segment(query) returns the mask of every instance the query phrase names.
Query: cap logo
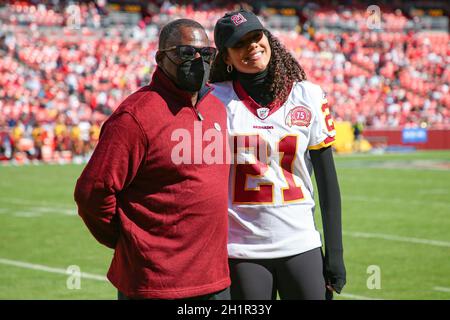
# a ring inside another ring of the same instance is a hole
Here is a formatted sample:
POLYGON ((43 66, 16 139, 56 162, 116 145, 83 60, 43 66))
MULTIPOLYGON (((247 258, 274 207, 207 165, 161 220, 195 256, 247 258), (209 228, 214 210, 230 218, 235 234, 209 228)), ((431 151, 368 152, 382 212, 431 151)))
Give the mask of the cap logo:
POLYGON ((239 14, 236 14, 232 16, 231 15, 231 19, 235 26, 237 26, 247 21, 241 13, 237 13, 239 14))

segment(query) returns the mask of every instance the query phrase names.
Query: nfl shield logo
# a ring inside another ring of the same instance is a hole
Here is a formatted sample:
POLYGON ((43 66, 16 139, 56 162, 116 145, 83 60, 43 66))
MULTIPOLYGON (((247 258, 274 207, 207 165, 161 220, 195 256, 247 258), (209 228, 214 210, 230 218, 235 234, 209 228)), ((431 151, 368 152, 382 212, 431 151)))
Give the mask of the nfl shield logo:
POLYGON ((264 119, 268 117, 270 109, 268 108, 259 108, 258 110, 257 108, 257 113, 259 118, 262 119, 264 119))
POLYGON ((236 27, 237 26, 247 21, 243 15, 239 13, 237 14, 232 16, 231 19, 233 23, 234 23, 236 27))

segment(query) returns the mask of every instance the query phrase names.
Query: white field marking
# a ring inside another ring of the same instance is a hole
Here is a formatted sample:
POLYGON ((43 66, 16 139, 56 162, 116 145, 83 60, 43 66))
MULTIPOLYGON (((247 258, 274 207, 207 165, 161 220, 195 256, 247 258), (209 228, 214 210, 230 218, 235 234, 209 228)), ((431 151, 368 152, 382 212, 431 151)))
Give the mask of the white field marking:
MULTIPOLYGON (((53 212, 58 213, 60 213, 64 215, 68 215, 73 216, 77 215, 77 211, 74 207, 74 209, 53 209, 53 212)), ((47 210, 49 210, 49 208, 44 208, 47 210)))
POLYGON ((76 210, 74 207, 73 209, 54 207, 37 207, 32 209, 33 212, 44 213, 61 213, 65 215, 77 215, 76 210))
MULTIPOLYGON (((56 268, 43 265, 35 264, 19 261, 7 259, 0 258, 0 264, 2 264, 22 268, 40 271, 52 273, 68 275, 67 270, 60 268, 56 268)), ((82 278, 101 281, 105 281, 109 282, 109 280, 104 276, 88 273, 82 272, 80 275, 82 278)), ((383 300, 379 299, 346 293, 342 293, 339 295, 345 298, 357 300, 383 300)))
MULTIPOLYGON (((368 238, 376 238, 385 240, 398 241, 402 242, 423 244, 437 246, 446 247, 450 247, 450 242, 436 240, 424 239, 409 237, 405 237, 393 235, 375 233, 359 232, 345 232, 343 234, 351 237, 368 238)), ((61 209, 46 207, 42 207, 40 208, 34 208, 33 210, 21 211, 15 211, 15 215, 19 217, 33 217, 40 216, 44 213, 51 212, 62 213, 68 215, 77 215, 76 209, 61 209)), ((0 213, 1 213, 5 210, 3 209, 0 213)))
MULTIPOLYGON (((408 186, 412 186, 416 185, 421 187, 432 188, 436 186, 435 181, 431 180, 418 180, 417 177, 409 176, 411 177, 405 177, 389 176, 388 178, 380 176, 372 176, 369 178, 369 182, 374 183, 382 183, 383 185, 387 185, 391 186, 407 184, 408 186)), ((368 181, 366 180, 361 180, 362 176, 360 175, 343 175, 339 178, 347 182, 351 182, 355 181, 360 183, 362 181, 368 181)), ((446 181, 444 175, 440 175, 440 177, 442 182, 446 181)))
POLYGON ((334 296, 342 296, 340 297, 356 300, 384 300, 380 298, 375 298, 363 296, 351 294, 345 293, 340 293, 342 294, 337 294, 334 296))
POLYGON ((435 286, 437 287, 433 287, 433 290, 437 291, 450 293, 450 288, 435 286))
POLYGON ((450 190, 448 189, 437 188, 433 189, 427 189, 429 188, 422 190, 418 190, 417 192, 418 194, 433 195, 450 195, 450 190))
POLYGON ((0 203, 5 203, 24 206, 25 207, 33 207, 20 210, 10 209, 2 209, 1 213, 5 213, 8 211, 12 213, 17 216, 25 217, 36 216, 40 216, 44 213, 56 213, 66 215, 77 215, 77 211, 76 206, 72 207, 66 206, 56 205, 50 202, 35 202, 24 199, 11 198, 13 199, 1 199, 0 203))
MULTIPOLYGON (((419 200, 403 198, 405 199, 390 198, 386 197, 387 198, 382 198, 362 196, 343 196, 343 201, 354 201, 369 202, 382 203, 386 204, 387 203, 391 203, 405 205, 424 205, 427 203, 426 202, 419 200)), ((441 201, 433 200, 433 205, 439 205, 445 207, 450 207, 450 201, 441 201)))
POLYGON ((446 247, 450 248, 450 242, 437 240, 425 239, 409 237, 376 233, 358 232, 350 232, 344 231, 343 234, 347 236, 359 238, 373 238, 386 240, 404 242, 408 243, 423 244, 442 247, 446 247))
POLYGON ((390 160, 388 159, 379 161, 377 160, 369 160, 353 160, 346 162, 341 162, 336 165, 339 167, 345 168, 370 169, 397 169, 410 170, 414 170, 449 171, 448 165, 450 161, 442 160, 423 160, 419 159, 407 161, 397 160, 390 160))
POLYGON ((14 211, 13 216, 25 218, 39 217, 42 216, 42 213, 29 211, 14 211))
MULTIPOLYGON (((35 264, 19 261, 7 259, 0 258, 0 264, 8 265, 17 267, 22 268, 53 273, 60 274, 69 275, 66 269, 59 268, 55 268, 43 265, 35 264)), ((99 275, 81 272, 80 276, 83 278, 88 279, 102 281, 108 281, 106 277, 99 275)))
MULTIPOLYGON (((409 237, 404 237, 395 235, 381 234, 377 233, 357 232, 343 232, 346 236, 361 238, 373 238, 410 243, 424 244, 429 245, 445 247, 450 247, 450 242, 436 240, 424 239, 409 237)), ((20 217, 35 217, 40 216, 44 213, 52 212, 57 213, 62 213, 66 215, 77 215, 76 209, 62 209, 46 207, 41 207, 39 208, 34 208, 33 210, 21 211, 15 211, 14 215, 20 217)), ((366 198, 366 199, 370 200, 370 198, 366 198)), ((4 209, 0 212, 1 214, 4 209)))
MULTIPOLYGON (((31 206, 35 206, 39 207, 40 206, 50 207, 57 209, 71 209, 71 207, 69 206, 65 206, 60 204, 56 204, 52 202, 46 201, 31 201, 26 199, 14 198, 3 198, 5 199, 0 199, 0 203, 14 204, 18 205, 31 206)), ((74 206, 75 208, 75 204, 74 202, 74 206)))
POLYGON ((34 208, 26 210, 16 210, 12 209, 8 210, 15 216, 20 217, 39 217, 44 215, 45 214, 49 213, 54 214, 52 213, 67 215, 73 216, 77 215, 77 213, 75 209, 74 210, 62 209, 58 209, 47 207, 37 207, 39 208, 34 208))
POLYGON ((71 209, 73 210, 68 209, 64 209, 49 207, 35 207, 33 208, 29 208, 31 209, 24 211, 26 210, 17 211, 13 209, 10 211, 15 213, 15 215, 22 213, 32 214, 33 215, 40 216, 45 213, 60 213, 66 215, 76 215, 76 209, 71 209))

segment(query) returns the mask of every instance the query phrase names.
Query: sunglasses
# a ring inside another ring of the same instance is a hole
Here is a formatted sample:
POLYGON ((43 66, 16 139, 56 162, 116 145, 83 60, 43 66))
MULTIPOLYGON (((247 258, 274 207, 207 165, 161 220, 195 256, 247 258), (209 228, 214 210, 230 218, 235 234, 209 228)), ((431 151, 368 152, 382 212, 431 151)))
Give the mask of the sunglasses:
POLYGON ((237 42, 233 47, 234 48, 242 48, 251 43, 258 42, 262 39, 263 35, 263 31, 259 30, 257 31, 251 32, 248 34, 244 36, 244 38, 237 42))
POLYGON ((217 50, 213 47, 204 47, 200 48, 189 45, 177 45, 169 48, 158 50, 164 52, 169 51, 176 50, 176 55, 183 61, 194 60, 197 51, 203 59, 207 62, 212 62, 216 55, 217 50))

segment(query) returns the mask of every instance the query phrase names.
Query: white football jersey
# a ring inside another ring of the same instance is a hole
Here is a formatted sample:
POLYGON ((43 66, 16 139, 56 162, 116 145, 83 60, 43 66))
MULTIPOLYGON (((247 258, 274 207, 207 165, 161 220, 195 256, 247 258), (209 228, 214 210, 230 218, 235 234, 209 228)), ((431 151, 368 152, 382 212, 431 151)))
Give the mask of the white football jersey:
POLYGON ((335 130, 325 96, 320 87, 307 81, 295 83, 292 88, 287 100, 283 103, 274 104, 270 109, 261 107, 249 96, 238 82, 227 81, 222 83, 215 83, 213 93, 218 98, 226 105, 228 118, 227 124, 230 136, 231 155, 234 155, 231 169, 229 189, 229 237, 228 248, 229 256, 233 258, 247 258, 252 259, 285 257, 301 253, 321 246, 320 233, 315 229, 313 187, 311 179, 312 165, 308 150, 321 148, 331 145, 335 139, 335 130))

